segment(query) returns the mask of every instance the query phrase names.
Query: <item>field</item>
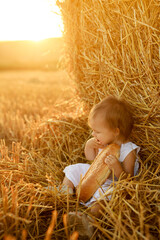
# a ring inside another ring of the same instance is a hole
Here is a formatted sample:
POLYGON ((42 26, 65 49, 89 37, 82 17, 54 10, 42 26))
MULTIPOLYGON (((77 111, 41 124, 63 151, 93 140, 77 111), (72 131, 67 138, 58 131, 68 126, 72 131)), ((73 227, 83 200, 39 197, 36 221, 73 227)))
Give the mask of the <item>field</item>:
POLYGON ((73 93, 69 79, 64 71, 51 72, 35 71, 7 71, 9 72, 2 71, 0 74, 0 113, 1 139, 3 138, 7 141, 22 141, 23 130, 34 121, 42 121, 43 118, 47 119, 52 116, 55 104, 60 101, 67 100, 71 98, 73 93))
POLYGON ((63 54, 64 49, 64 45, 63 38, 52 38, 50 39, 45 39, 37 42, 33 41, 25 40, 27 41, 5 41, 0 42, 0 70, 4 71, 9 70, 40 70, 53 70, 53 71, 57 70, 57 64, 60 58, 63 54))
MULTIPOLYGON (((75 160, 75 156, 79 157, 82 150, 82 143, 86 136, 82 132, 82 142, 77 143, 76 136, 83 127, 77 124, 82 120, 71 120, 77 113, 79 104, 75 95, 73 84, 67 75, 64 71, 51 72, 35 71, 2 71, 0 74, 0 144, 0 188, 0 239, 3 239, 4 235, 8 233, 18 238, 23 234, 23 230, 27 231, 28 239, 44 239, 47 230, 49 225, 52 210, 57 209, 61 209, 61 215, 67 211, 66 199, 63 195, 59 202, 53 194, 46 192, 43 187, 49 185, 59 184, 63 177, 62 168, 75 160), (78 105, 75 113, 75 106, 72 102, 78 105), (70 140, 71 133, 73 136, 70 140), (62 208, 63 203, 64 209, 62 208)), ((61 238, 64 234, 64 229, 61 225, 59 232, 55 234, 61 238)), ((59 222, 62 222, 60 217, 59 222)))
POLYGON ((83 106, 76 93, 74 84, 64 70, 59 70, 62 61, 60 61, 63 55, 63 38, 54 38, 45 40, 38 42, 28 41, 0 42, 0 239, 34 239, 49 239, 48 231, 53 209, 58 213, 57 224, 53 236, 54 239, 66 239, 67 232, 65 233, 62 219, 63 215, 71 209, 75 208, 76 199, 71 201, 60 193, 47 191, 44 187, 48 186, 57 186, 61 183, 64 176, 62 171, 66 165, 84 160, 83 149, 85 140, 89 134, 88 129, 84 115, 83 106))

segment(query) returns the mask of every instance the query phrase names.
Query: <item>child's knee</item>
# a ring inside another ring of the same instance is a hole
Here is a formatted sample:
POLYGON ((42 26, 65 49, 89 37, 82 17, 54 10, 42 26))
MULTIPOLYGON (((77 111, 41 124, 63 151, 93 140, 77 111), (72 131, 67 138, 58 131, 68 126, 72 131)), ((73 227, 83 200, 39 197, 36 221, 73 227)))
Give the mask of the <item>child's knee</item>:
POLYGON ((65 185, 69 187, 70 188, 74 189, 74 186, 72 182, 65 176, 63 180, 62 185, 65 185))
POLYGON ((102 215, 101 214, 102 207, 99 203, 95 203, 90 209, 90 213, 94 216, 98 218, 102 215))
POLYGON ((102 211, 104 202, 102 201, 99 203, 94 203, 92 207, 91 205, 90 212, 93 216, 94 216, 98 218, 100 218, 102 214, 101 211, 102 211))

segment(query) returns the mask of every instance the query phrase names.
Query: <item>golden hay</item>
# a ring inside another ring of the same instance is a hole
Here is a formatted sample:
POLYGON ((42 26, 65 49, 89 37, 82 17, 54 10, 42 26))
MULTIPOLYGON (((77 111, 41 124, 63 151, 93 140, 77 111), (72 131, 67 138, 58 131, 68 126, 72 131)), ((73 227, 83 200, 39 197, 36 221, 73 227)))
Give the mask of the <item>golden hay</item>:
MULTIPOLYGON (((63 178, 62 169, 69 164, 80 162, 85 162, 83 154, 84 144, 90 134, 88 127, 84 116, 72 112, 61 113, 61 119, 58 115, 48 121, 37 124, 37 126, 32 128, 24 138, 24 147, 19 143, 13 143, 10 151, 3 140, 0 145, 1 155, 0 165, 1 183, 0 213, 1 239, 8 234, 15 236, 19 239, 25 229, 28 237, 35 239, 50 239, 52 234, 52 239, 67 239, 70 233, 70 226, 67 228, 65 220, 66 213, 77 210, 89 214, 88 210, 84 209, 77 201, 76 197, 70 198, 57 191, 55 186, 59 185, 63 178), (51 214, 54 209, 58 214, 56 224, 54 221, 55 217, 51 214), (49 185, 54 187, 55 191, 49 191, 43 188, 49 185), (71 114, 75 118, 70 118, 71 114)), ((103 208, 102 219, 95 219, 95 233, 98 239, 136 239, 148 237, 148 239, 157 239, 159 228, 159 201, 160 195, 158 191, 159 187, 159 167, 153 171, 152 165, 148 170, 142 162, 139 175, 133 179, 119 180, 114 187, 112 198, 109 202, 102 197, 106 202, 103 208)), ((75 109, 79 108, 76 102, 75 109)))
MULTIPOLYGON (((82 116, 82 106, 76 102, 73 105, 73 98, 72 102, 60 103, 55 108, 53 118, 39 121, 31 121, 29 126, 25 128, 24 135, 20 143, 12 142, 12 146, 6 146, 5 141, 1 139, 0 148, 0 232, 0 240, 7 234, 11 234, 19 238, 22 234, 22 230, 26 229, 28 235, 34 239, 44 239, 46 234, 46 240, 50 235, 46 229, 50 229, 49 224, 51 216, 51 211, 55 209, 58 210, 58 218, 56 226, 53 236, 54 236, 60 239, 66 239, 62 219, 62 215, 70 211, 74 211, 77 204, 77 198, 70 199, 62 193, 55 189, 55 191, 48 191, 43 187, 52 186, 57 186, 61 183, 64 176, 62 171, 65 166, 78 162, 85 162, 83 151, 85 141, 89 135, 89 129, 86 122, 86 118, 82 116), (67 105, 69 112, 62 113, 62 108, 66 107, 67 105)), ((76 232, 73 236, 77 236, 76 232)))
MULTIPOLYGON (((35 157, 31 158, 32 153, 37 150, 28 151, 27 155, 30 158, 28 162, 28 167, 26 168, 25 158, 23 158, 22 150, 19 144, 15 144, 11 153, 7 153, 7 148, 2 141, 1 146, 2 159, 0 163, 1 183, 0 219, 1 229, 0 234, 3 240, 4 234, 11 234, 19 238, 25 229, 28 236, 35 239, 50 239, 51 235, 53 239, 66 239, 69 234, 69 225, 67 229, 65 218, 67 212, 77 209, 88 214, 86 210, 79 206, 76 198, 69 198, 61 193, 55 188, 55 191, 49 191, 42 187, 49 185, 53 186, 61 182, 62 176, 58 175, 55 167, 53 163, 55 159, 50 156, 49 152, 45 156, 46 160, 44 161, 49 168, 43 170, 42 165, 35 157)), ((105 203, 103 207, 102 219, 96 219, 94 224, 96 235, 99 239, 141 239, 157 239, 159 232, 159 198, 160 198, 158 173, 160 168, 157 168, 155 172, 146 169, 142 162, 139 176, 132 179, 120 180, 114 187, 112 197, 110 201, 106 200, 102 194, 102 198, 105 203)), ((44 159, 40 152, 39 157, 41 156, 44 159)))
POLYGON ((160 136, 160 77, 159 73, 160 69, 159 43, 160 35, 160 4, 158 0, 148 1, 150 0, 118 0, 114 1, 106 0, 80 0, 67 0, 63 1, 57 1, 62 13, 64 24, 64 34, 66 45, 66 53, 65 57, 66 65, 72 77, 77 84, 77 91, 82 100, 86 103, 86 106, 91 106, 108 95, 114 95, 126 99, 132 106, 134 110, 135 120, 135 131, 132 138, 142 148, 141 157, 144 161, 152 161, 156 168, 159 164, 160 148, 159 140, 160 136))

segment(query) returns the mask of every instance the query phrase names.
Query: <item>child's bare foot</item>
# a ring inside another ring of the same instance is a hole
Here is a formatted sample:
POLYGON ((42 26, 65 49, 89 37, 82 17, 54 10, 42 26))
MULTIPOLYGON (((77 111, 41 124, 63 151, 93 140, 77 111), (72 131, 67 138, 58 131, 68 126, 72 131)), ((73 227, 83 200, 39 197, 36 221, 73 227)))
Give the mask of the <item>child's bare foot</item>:
POLYGON ((95 239, 93 235, 94 235, 94 226, 92 224, 93 220, 85 214, 84 214, 81 212, 69 212, 69 214, 67 216, 67 222, 69 226, 72 230, 73 231, 77 231, 79 234, 79 240, 87 240, 91 239, 93 240, 95 239))

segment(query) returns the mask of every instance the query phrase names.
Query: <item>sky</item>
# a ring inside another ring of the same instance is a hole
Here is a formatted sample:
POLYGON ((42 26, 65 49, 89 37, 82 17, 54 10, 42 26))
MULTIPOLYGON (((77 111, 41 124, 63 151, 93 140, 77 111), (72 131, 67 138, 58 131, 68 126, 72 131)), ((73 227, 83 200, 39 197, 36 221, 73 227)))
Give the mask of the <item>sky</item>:
POLYGON ((26 40, 31 40, 36 41, 47 38, 56 37, 62 37, 63 25, 62 20, 60 14, 59 8, 55 4, 56 0, 0 0, 0 41, 26 40))

